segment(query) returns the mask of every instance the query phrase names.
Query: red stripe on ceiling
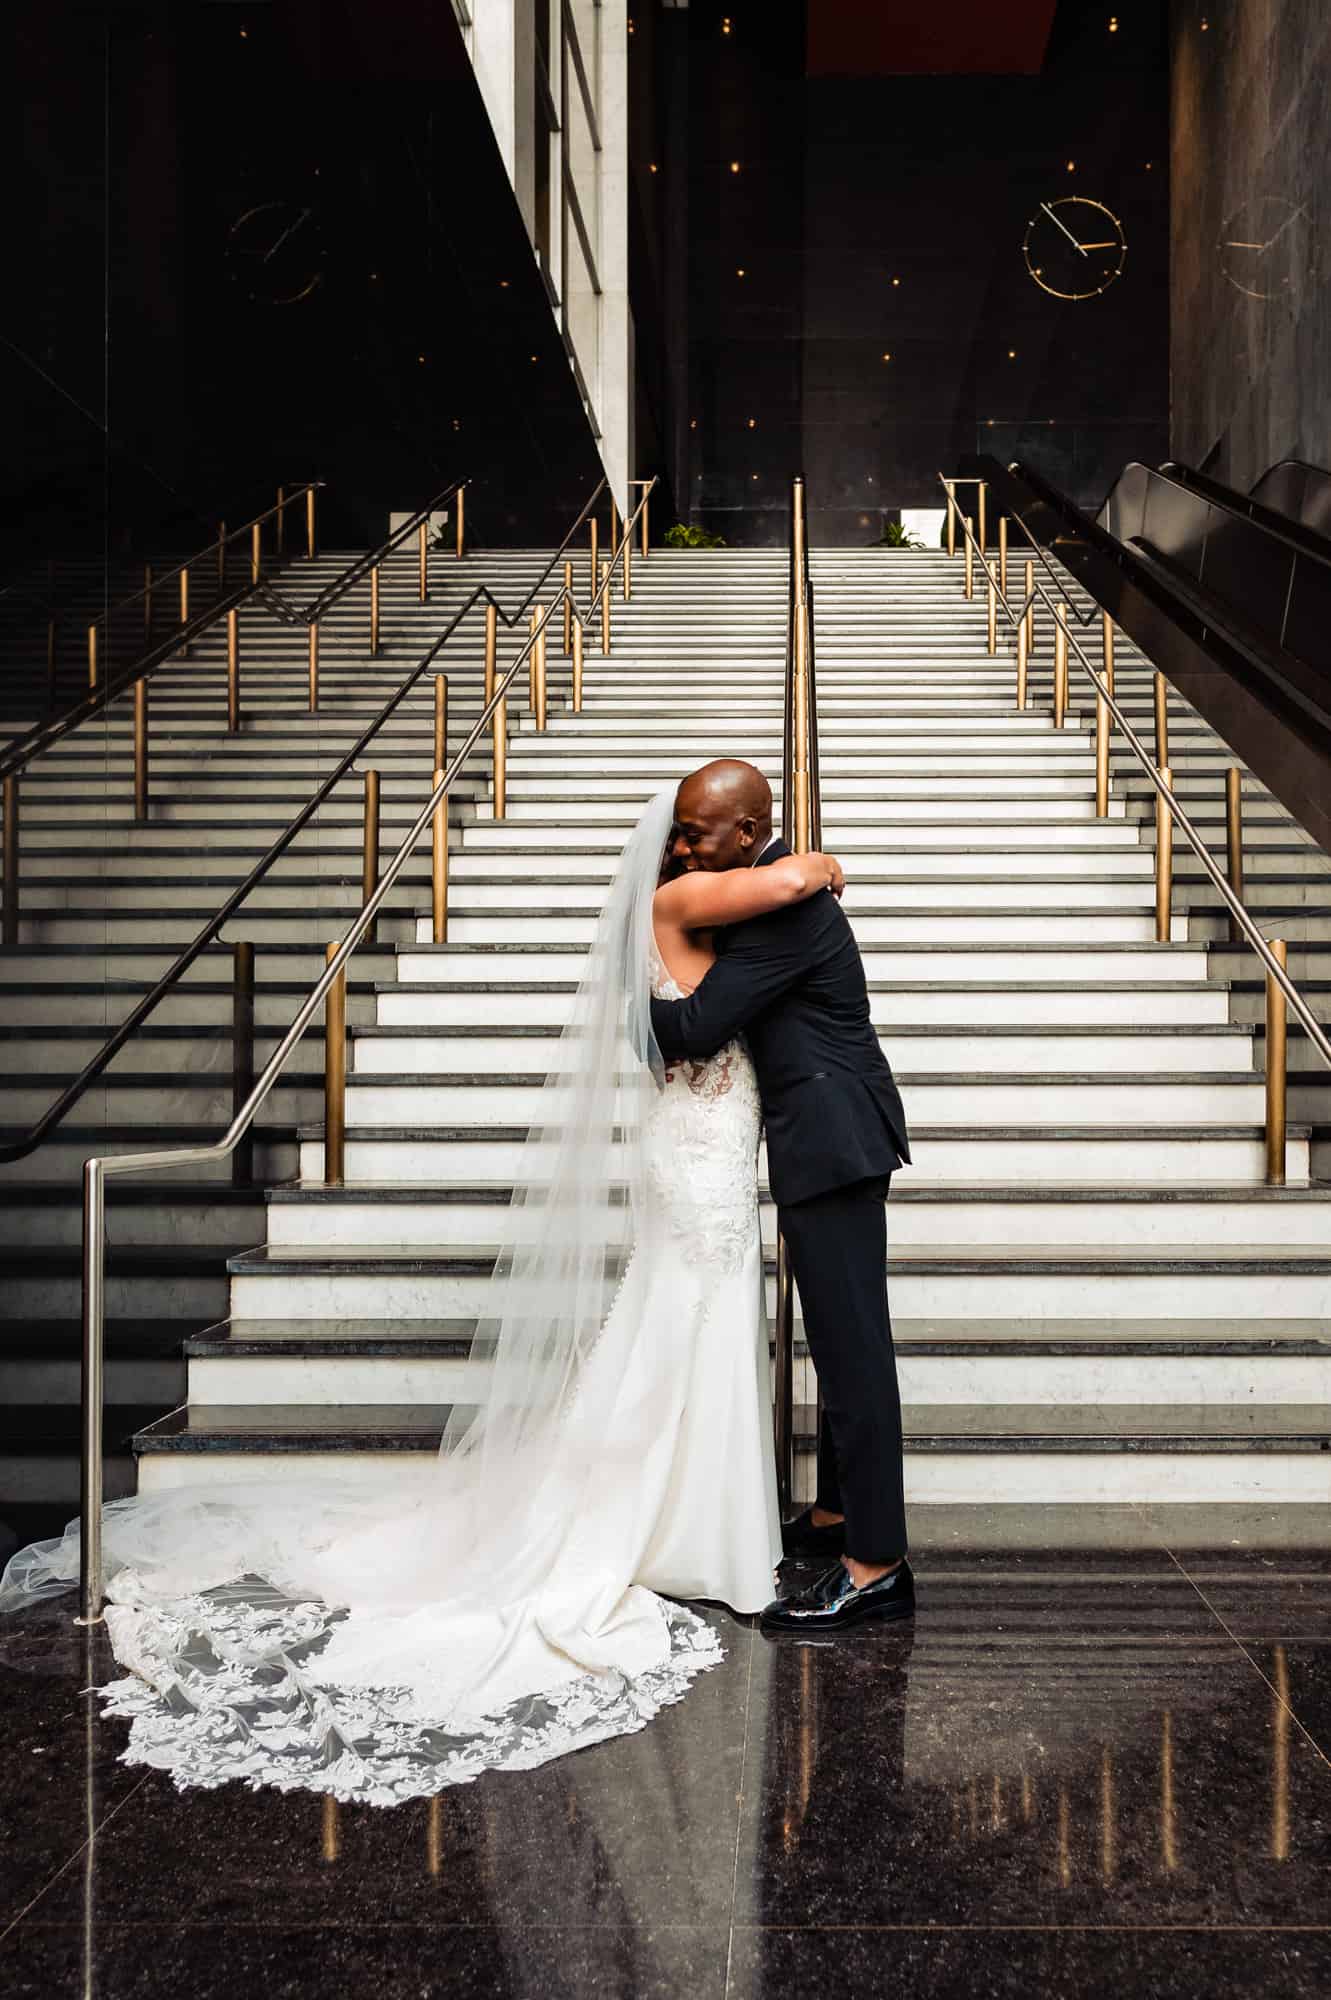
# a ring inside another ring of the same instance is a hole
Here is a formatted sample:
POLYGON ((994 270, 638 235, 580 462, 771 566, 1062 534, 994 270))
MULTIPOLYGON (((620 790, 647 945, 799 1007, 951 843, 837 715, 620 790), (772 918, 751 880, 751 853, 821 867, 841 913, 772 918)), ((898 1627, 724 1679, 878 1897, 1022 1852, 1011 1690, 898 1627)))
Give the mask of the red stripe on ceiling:
POLYGON ((807 72, 811 75, 840 76, 904 74, 1035 73, 1041 70, 1058 0, 814 0, 808 9, 807 72))

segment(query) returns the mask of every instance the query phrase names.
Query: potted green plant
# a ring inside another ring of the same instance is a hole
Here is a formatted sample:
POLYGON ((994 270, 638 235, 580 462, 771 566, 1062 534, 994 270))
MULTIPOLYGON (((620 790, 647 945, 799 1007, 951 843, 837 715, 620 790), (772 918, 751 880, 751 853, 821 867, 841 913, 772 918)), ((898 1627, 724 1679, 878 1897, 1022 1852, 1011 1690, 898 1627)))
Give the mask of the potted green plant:
POLYGON ((886 521, 883 526, 882 535, 870 546, 913 551, 922 551, 925 547, 924 542, 912 534, 898 521, 886 521))
POLYGON ((723 537, 711 534, 696 525, 677 523, 667 530, 663 538, 663 546, 673 549, 694 549, 711 550, 728 546, 723 537))

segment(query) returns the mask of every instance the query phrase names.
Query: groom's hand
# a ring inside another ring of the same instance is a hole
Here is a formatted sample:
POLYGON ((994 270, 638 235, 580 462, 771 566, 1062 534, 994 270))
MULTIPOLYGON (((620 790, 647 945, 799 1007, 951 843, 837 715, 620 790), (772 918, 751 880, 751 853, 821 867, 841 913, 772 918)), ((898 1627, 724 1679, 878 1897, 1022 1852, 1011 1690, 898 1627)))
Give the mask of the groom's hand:
POLYGON ((834 857, 829 857, 832 863, 833 877, 828 886, 832 894, 839 900, 843 896, 846 885, 846 880, 840 864, 834 857))

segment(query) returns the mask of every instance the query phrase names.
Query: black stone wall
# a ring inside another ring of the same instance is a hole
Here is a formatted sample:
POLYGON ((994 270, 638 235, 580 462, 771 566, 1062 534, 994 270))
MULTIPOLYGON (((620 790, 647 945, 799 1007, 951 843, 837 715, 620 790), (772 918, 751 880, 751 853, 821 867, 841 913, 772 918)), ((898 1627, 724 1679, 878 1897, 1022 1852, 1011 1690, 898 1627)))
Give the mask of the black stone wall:
POLYGON ((1281 457, 1297 457, 1331 465, 1331 10, 1322 0, 1177 0, 1172 10, 1171 149, 1171 447, 1173 454, 1245 489, 1281 457))

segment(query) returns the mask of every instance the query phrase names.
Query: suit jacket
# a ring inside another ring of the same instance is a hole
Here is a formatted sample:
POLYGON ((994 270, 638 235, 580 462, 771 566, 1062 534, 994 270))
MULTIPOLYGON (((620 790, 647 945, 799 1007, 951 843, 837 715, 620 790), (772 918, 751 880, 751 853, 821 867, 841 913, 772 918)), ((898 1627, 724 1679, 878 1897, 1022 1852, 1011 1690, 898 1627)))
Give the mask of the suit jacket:
MULTIPOLYGON (((691 996, 679 1001, 652 999, 652 1027, 666 1061, 709 1057, 742 1031, 749 1043, 764 1107, 770 1184, 777 1203, 789 1204, 891 1171, 911 1158, 902 1102, 872 1023, 862 963, 847 917, 829 891, 726 928, 716 934, 717 961, 691 996)), ((768 865, 791 851, 779 841, 772 844, 755 865, 768 865)))

